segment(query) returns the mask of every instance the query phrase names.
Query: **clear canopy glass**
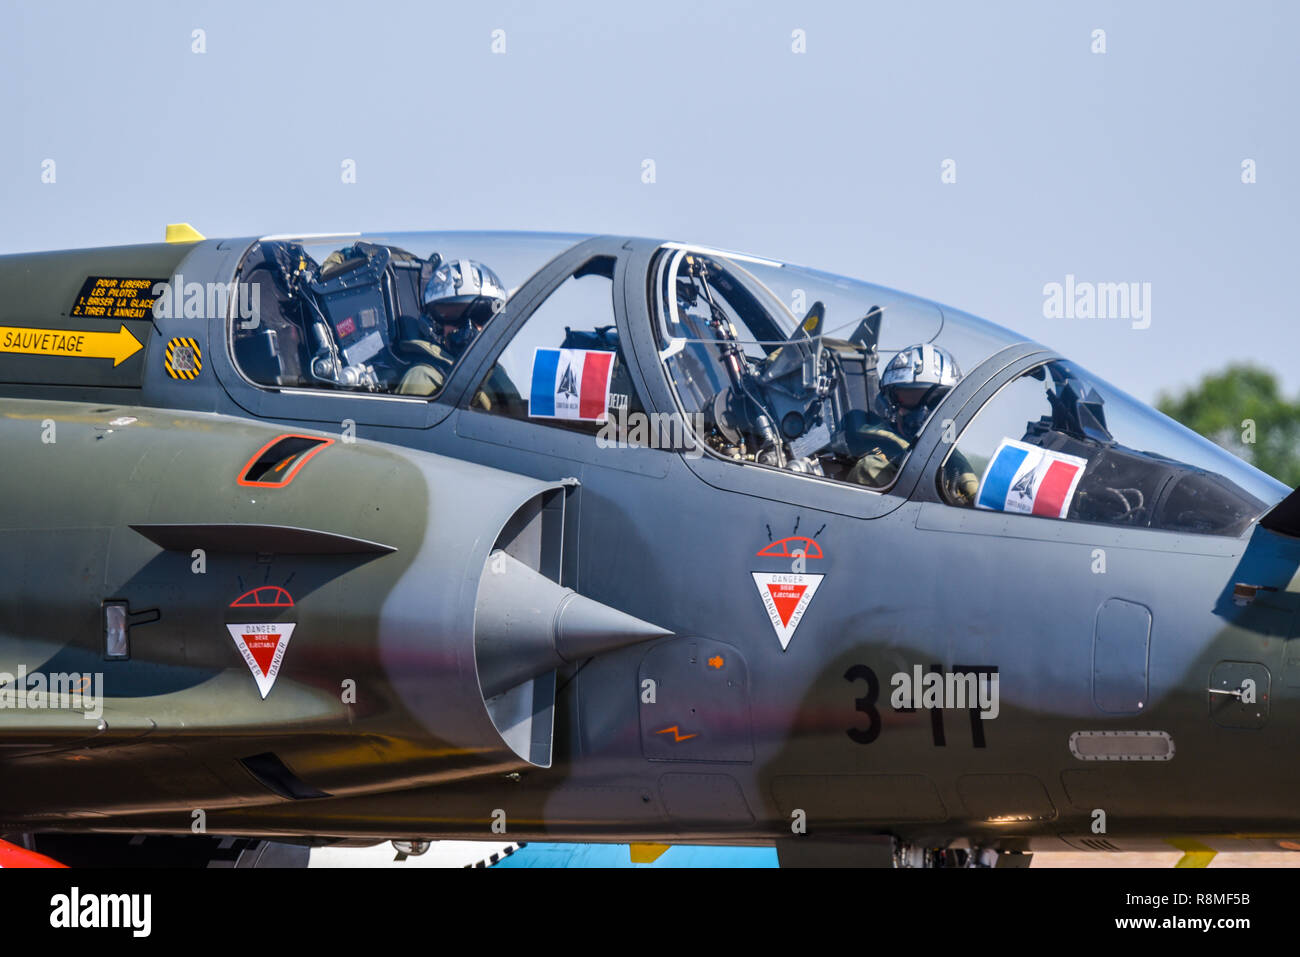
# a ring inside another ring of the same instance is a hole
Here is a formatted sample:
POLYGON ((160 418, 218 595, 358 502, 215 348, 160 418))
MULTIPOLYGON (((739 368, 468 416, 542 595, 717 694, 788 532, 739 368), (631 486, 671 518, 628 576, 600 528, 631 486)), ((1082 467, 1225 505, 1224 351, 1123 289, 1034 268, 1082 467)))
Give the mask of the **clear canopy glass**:
POLYGON ((928 419, 961 375, 1008 345, 1026 340, 988 322, 879 286, 770 260, 669 243, 659 255, 654 281, 660 355, 686 413, 696 422, 706 446, 725 458, 851 482, 880 490, 891 486, 928 419), (881 374, 900 353, 908 381, 904 389, 881 374), (947 371, 931 377, 930 363, 947 371))
POLYGON ((1007 384, 986 403, 960 435, 948 459, 940 489, 951 504, 1085 522, 1201 534, 1236 535, 1289 492, 1285 486, 1211 442, 1066 360, 1039 365, 1007 384))
POLYGON ((252 245, 241 264, 238 281, 256 289, 257 317, 231 317, 231 345, 237 365, 249 380, 267 386, 333 389, 429 398, 437 395, 475 339, 523 284, 554 258, 588 237, 568 234, 467 232, 417 232, 409 233, 267 237, 252 245), (493 284, 454 289, 431 282, 441 265, 464 263, 468 268, 442 269, 442 275, 497 276, 505 291, 493 284))

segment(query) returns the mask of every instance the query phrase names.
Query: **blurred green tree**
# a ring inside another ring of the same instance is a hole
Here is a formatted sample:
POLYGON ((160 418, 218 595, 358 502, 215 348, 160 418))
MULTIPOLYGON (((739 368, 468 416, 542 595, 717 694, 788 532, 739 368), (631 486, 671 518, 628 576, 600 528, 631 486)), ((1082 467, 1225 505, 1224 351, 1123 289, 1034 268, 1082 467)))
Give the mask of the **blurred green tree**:
POLYGON ((1177 395, 1160 394, 1156 401, 1159 410, 1293 488, 1300 486, 1300 401, 1292 401, 1283 396, 1273 372, 1251 364, 1231 364, 1221 372, 1205 375, 1199 384, 1177 395))

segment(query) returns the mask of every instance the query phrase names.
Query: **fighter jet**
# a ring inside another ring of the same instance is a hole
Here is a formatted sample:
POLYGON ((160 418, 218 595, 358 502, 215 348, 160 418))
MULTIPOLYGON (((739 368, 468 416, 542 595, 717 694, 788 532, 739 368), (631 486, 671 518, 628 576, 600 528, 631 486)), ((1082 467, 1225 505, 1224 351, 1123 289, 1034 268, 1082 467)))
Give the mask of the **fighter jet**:
POLYGON ((0 832, 17 845, 67 863, 249 864, 305 860, 306 848, 396 841, 411 854, 440 839, 628 844, 647 861, 667 845, 773 846, 782 865, 1024 866, 1035 850, 1183 849, 1196 861, 1224 849, 1300 850, 1300 766, 1286 756, 1300 729, 1299 496, 1050 349, 956 309, 855 279, 688 243, 613 236, 454 232, 208 238, 177 224, 159 244, 0 256, 0 832))

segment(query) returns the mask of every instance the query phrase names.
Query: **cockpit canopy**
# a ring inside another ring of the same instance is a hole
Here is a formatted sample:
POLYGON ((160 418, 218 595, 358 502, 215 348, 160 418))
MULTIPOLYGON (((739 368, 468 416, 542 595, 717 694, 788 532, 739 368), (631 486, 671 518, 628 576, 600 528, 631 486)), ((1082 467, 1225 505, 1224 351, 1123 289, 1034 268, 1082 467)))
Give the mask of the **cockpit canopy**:
POLYGON ((1285 487, 1215 445, 1070 362, 1059 359, 1037 365, 1004 385, 977 413, 958 438, 941 471, 940 492, 950 504, 1084 522, 1190 533, 1237 536, 1288 492, 1285 487), (961 473, 980 477, 968 496, 955 488, 950 477, 961 473))
MULTIPOLYGON (((772 467, 886 491, 892 487, 924 429, 952 421, 960 411, 943 403, 962 377, 1023 338, 975 317, 881 287, 764 259, 672 244, 661 251, 654 279, 661 360, 688 420, 709 450, 736 463, 772 467)), ((1202 534, 1239 535, 1288 489, 1218 447, 1069 362, 1042 363, 1004 387, 978 411, 947 453, 932 480, 943 499, 952 505, 1078 521, 1202 534)))
POLYGON ((233 318, 231 336, 234 358, 245 376, 261 386, 334 389, 426 397, 435 397, 475 336, 516 290, 545 264, 586 237, 576 235, 448 232, 342 237, 267 238, 258 242, 245 254, 238 281, 258 286, 259 316, 233 318), (426 308, 426 291, 445 287, 439 308, 426 308), (490 295, 456 295, 467 288, 490 295), (506 298, 500 298, 497 276, 506 298))
MULTIPOLYGON (((883 492, 891 491, 924 430, 950 426, 964 412, 947 401, 964 376, 1025 338, 973 316, 880 286, 761 258, 671 243, 660 246, 650 268, 648 302, 663 371, 695 437, 716 456, 741 466, 771 468, 883 492)), ((551 234, 449 232, 262 239, 247 251, 236 279, 255 288, 256 315, 230 315, 231 353, 244 376, 262 387, 337 390, 416 398, 435 398, 481 331, 544 266, 589 236, 551 234)), ((1002 387, 966 424, 960 436, 944 436, 944 460, 929 481, 950 505, 1079 521, 1207 534, 1237 535, 1288 491, 1269 477, 1069 362, 1044 362, 1002 387)), ((610 301, 615 255, 597 254, 573 278, 595 272, 605 279, 604 310, 562 308, 563 341, 533 335, 526 320, 521 342, 611 355, 619 396, 639 410, 610 301)), ((471 409, 524 417, 541 427, 560 427, 528 403, 531 348, 509 346, 513 378, 498 364, 474 394, 471 409)), ((609 393, 595 403, 597 423, 617 402, 609 393)), ((980 381, 1001 371, 989 365, 980 381)))
POLYGON ((943 307, 889 289, 755 257, 670 245, 660 255, 655 280, 661 356, 683 408, 710 449, 726 458, 852 482, 882 491, 890 487, 931 415, 965 370, 975 367, 997 351, 1024 338, 970 316, 950 321, 943 307), (908 364, 907 388, 895 389, 880 374, 897 356, 908 364))

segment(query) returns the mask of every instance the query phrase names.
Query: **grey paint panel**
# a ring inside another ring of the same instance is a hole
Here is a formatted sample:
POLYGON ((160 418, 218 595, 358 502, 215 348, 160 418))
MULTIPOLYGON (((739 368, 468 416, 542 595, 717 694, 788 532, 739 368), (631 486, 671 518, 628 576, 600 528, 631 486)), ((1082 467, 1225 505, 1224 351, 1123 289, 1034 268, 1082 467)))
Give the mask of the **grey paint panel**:
POLYGON ((646 759, 665 761, 751 762, 755 756, 750 722, 749 677, 747 663, 737 647, 712 640, 689 638, 661 643, 647 653, 642 662, 638 687, 642 689, 640 716, 642 749, 646 759), (646 681, 653 682, 654 702, 646 701, 646 681))
POLYGON ((1269 669, 1261 663, 1242 661, 1221 661, 1216 664, 1211 672, 1209 688, 1222 692, 1240 692, 1242 696, 1208 693, 1211 716, 1217 725, 1231 728, 1258 729, 1264 726, 1269 716, 1271 696, 1271 675, 1269 669))
POLYGON ((1232 557, 1244 551, 1243 540, 1214 536, 1193 536, 1164 531, 1102 525, 931 503, 927 502, 919 508, 915 525, 920 530, 953 532, 1007 539, 1050 541, 1074 544, 1181 554, 1232 557))
POLYGON ((1149 643, 1152 621, 1151 611, 1141 604, 1113 598, 1102 603, 1097 613, 1093 657, 1093 701, 1101 711, 1122 714, 1137 714, 1144 708, 1147 700, 1149 643))
POLYGON ((918 774, 801 774, 780 776, 773 779, 772 794, 783 816, 788 818, 797 809, 805 810, 812 828, 819 822, 893 821, 906 822, 937 822, 947 819, 948 813, 933 782, 926 776, 918 774))
POLYGON ((505 447, 523 449, 557 458, 594 464, 661 478, 668 474, 668 452, 641 448, 600 447, 596 436, 554 427, 541 422, 520 420, 475 410, 461 410, 456 422, 456 432, 458 436, 505 447))
POLYGON ((550 792, 545 803, 545 818, 552 827, 592 822, 597 824, 647 826, 663 825, 664 817, 657 796, 646 787, 609 786, 592 784, 587 786, 563 785, 550 792))
POLYGON ((673 822, 684 828, 703 829, 751 824, 754 819, 738 784, 731 776, 723 774, 669 773, 660 778, 660 790, 666 811, 673 822))
POLYGON ((1052 820, 1057 816, 1057 811, 1044 786, 1037 777, 1027 774, 965 774, 958 780, 958 791, 970 816, 988 821, 1008 822, 1052 820))

